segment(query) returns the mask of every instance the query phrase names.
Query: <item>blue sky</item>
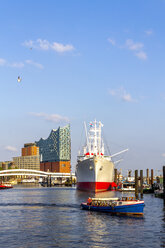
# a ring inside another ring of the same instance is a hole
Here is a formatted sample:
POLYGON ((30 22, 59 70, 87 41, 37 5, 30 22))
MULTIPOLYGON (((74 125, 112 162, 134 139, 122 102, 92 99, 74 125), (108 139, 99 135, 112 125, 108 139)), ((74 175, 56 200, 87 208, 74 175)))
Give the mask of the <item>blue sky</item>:
POLYGON ((0 28, 1 32, 0 45, 0 91, 1 117, 0 128, 1 132, 0 151, 0 161, 11 160, 13 156, 19 156, 24 143, 38 140, 42 137, 47 138, 52 128, 63 126, 69 122, 71 126, 72 150, 72 165, 74 171, 77 155, 81 141, 81 136, 84 120, 88 123, 93 119, 101 120, 104 125, 104 132, 106 140, 112 153, 128 147, 129 151, 125 156, 123 162, 117 166, 123 170, 131 169, 144 169, 148 168, 161 169, 165 159, 165 140, 164 136, 165 124, 165 37, 164 33, 165 27, 165 0, 128 1, 90 0, 92 1, 68 0, 17 1, 6 0, 0 2, 0 28), (16 82, 19 75, 22 79, 21 83, 16 82))

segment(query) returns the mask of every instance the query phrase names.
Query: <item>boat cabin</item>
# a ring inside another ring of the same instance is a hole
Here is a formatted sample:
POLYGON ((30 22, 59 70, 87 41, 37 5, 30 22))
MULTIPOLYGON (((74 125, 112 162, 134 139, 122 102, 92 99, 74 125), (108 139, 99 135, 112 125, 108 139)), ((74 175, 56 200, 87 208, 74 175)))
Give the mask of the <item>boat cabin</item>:
POLYGON ((134 197, 124 197, 120 198, 88 198, 87 205, 94 206, 110 206, 121 205, 124 203, 122 202, 132 201, 136 201, 136 198, 134 197))

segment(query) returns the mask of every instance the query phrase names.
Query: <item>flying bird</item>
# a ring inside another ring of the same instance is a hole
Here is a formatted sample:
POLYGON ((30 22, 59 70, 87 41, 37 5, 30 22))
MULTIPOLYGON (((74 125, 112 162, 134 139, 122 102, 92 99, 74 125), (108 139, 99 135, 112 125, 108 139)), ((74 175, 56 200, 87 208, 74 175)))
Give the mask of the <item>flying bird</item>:
POLYGON ((18 76, 17 81, 20 83, 22 79, 20 78, 22 77, 18 76))

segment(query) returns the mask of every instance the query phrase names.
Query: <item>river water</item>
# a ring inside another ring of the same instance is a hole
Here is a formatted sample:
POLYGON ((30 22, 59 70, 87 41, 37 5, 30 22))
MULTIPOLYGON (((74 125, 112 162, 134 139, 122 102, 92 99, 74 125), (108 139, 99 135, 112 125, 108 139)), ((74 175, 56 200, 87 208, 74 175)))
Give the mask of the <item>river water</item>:
MULTIPOLYGON (((62 188, 20 187, 17 186, 12 189, 0 191, 0 247, 34 248, 59 247, 77 247, 86 247, 95 248, 100 247, 104 248, 119 247, 165 247, 165 209, 163 199, 156 198, 152 195, 144 195, 145 206, 144 211, 144 217, 113 216, 107 213, 100 213, 81 210, 80 203, 86 200, 90 196, 95 196, 85 192, 78 191, 74 188, 60 187, 62 188)), ((113 192, 98 193, 96 197, 114 197, 122 193, 113 192)))

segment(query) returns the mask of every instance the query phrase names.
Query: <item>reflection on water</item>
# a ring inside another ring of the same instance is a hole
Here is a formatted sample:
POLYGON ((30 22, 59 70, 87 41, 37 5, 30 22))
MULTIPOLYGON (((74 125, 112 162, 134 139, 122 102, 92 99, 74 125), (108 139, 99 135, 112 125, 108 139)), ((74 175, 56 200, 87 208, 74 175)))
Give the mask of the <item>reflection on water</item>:
POLYGON ((21 247, 25 248, 38 247, 42 248, 49 247, 93 247, 103 247, 107 248, 114 247, 165 247, 165 207, 162 199, 156 198, 152 195, 144 195, 145 204, 144 213, 144 218, 124 216, 113 216, 107 213, 102 213, 86 211, 80 209, 80 203, 84 201, 89 197, 121 197, 121 193, 113 191, 94 194, 85 192, 78 191, 74 188, 31 188, 18 187, 5 191, 0 191, 0 206, 1 216, 0 241, 1 247, 21 247))
POLYGON ((163 204, 162 209, 162 223, 161 227, 162 227, 160 232, 161 234, 161 239, 160 237, 161 241, 161 247, 165 247, 165 199, 162 199, 163 204))

